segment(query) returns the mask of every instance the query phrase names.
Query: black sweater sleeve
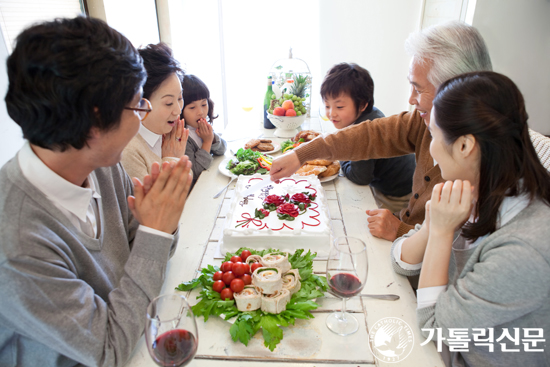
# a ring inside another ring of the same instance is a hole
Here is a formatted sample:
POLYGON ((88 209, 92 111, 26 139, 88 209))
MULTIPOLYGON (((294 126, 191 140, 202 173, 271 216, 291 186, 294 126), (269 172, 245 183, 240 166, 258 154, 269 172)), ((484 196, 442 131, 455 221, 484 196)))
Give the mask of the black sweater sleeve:
POLYGON ((342 161, 340 162, 342 170, 345 176, 351 181, 359 185, 369 185, 372 181, 374 177, 375 160, 363 160, 361 161, 342 161))

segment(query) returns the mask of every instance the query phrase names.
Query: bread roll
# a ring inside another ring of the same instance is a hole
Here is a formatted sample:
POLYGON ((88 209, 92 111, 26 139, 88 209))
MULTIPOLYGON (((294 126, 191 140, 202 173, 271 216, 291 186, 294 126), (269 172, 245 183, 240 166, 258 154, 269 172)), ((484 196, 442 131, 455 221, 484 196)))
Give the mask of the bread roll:
POLYGON ((327 177, 332 176, 338 173, 340 168, 340 165, 338 161, 336 161, 334 162, 328 166, 327 165, 327 170, 323 172, 318 176, 320 177, 327 177))
POLYGON ((332 164, 334 162, 330 160, 319 159, 315 159, 317 160, 307 161, 306 164, 315 165, 328 166, 332 164))
POLYGON ((327 170, 327 166, 322 166, 305 164, 305 165, 300 168, 296 173, 298 175, 304 176, 311 175, 313 174, 318 176, 320 174, 327 170))

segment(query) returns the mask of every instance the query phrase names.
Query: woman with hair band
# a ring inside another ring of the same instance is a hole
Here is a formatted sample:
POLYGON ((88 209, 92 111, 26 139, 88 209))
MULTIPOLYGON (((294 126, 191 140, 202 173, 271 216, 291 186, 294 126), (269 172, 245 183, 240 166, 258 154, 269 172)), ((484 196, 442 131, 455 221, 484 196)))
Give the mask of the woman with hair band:
POLYGON ((439 329, 444 343, 453 346, 452 329, 465 329, 469 335, 468 351, 451 352, 452 366, 547 366, 550 350, 528 342, 518 343, 514 339, 531 339, 533 335, 550 329, 550 250, 548 243, 550 228, 547 223, 550 216, 550 173, 541 165, 530 139, 523 97, 514 83, 503 75, 491 72, 478 72, 461 75, 442 83, 434 100, 429 128, 432 138, 429 152, 439 165, 444 182, 434 186, 431 198, 426 205, 426 218, 423 224, 394 242, 392 249, 392 264, 398 273, 409 276, 420 273, 417 312, 419 326, 426 337, 437 338, 439 329), (480 337, 489 341, 479 344, 480 337))
POLYGON ((151 166, 153 162, 176 161, 185 154, 188 132, 179 116, 183 105, 181 83, 184 73, 179 64, 173 57, 171 48, 163 43, 149 45, 138 50, 143 60, 144 67, 147 71, 147 79, 143 89, 143 97, 150 102, 150 113, 143 119, 138 134, 132 139, 123 152, 122 163, 129 176, 143 180, 146 174, 151 174, 151 166))

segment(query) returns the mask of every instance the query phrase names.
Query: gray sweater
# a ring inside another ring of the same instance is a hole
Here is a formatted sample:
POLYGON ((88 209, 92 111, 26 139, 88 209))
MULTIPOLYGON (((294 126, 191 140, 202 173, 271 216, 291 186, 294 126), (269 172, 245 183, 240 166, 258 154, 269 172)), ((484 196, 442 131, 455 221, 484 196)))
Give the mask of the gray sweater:
MULTIPOLYGON (((470 334, 468 338, 472 339, 471 328, 494 328, 494 352, 489 352, 487 346, 475 346, 473 339, 468 346, 468 352, 452 353, 453 366, 478 366, 482 367, 497 366, 550 366, 550 349, 545 341, 529 347, 533 349, 543 349, 545 352, 525 352, 524 328, 543 328, 544 338, 548 339, 550 328, 550 229, 548 222, 550 215, 550 208, 537 199, 502 227, 487 237, 476 247, 464 250, 464 237, 458 237, 454 243, 449 266, 449 280, 447 290, 439 296, 435 305, 416 310, 419 328, 442 328, 442 337, 449 338, 449 328, 469 328, 470 334), (509 334, 514 336, 514 328, 519 328, 520 341, 518 346, 507 338, 497 342, 504 329, 508 329, 509 334), (507 349, 519 349, 519 352, 501 352, 501 343, 505 343, 507 349)), ((394 261, 392 248, 392 263, 396 272, 412 276, 411 272, 405 271, 394 261)), ((411 230, 406 236, 411 236, 415 230, 411 230)), ((429 332, 423 332, 424 337, 428 336, 429 332)))
POLYGON ((88 237, 75 227, 46 197, 23 176, 16 158, 7 162, 0 172, 0 280, 0 366, 119 366, 125 363, 144 330, 147 304, 160 293, 170 252, 177 242, 164 237, 138 230, 138 224, 127 205, 126 197, 132 193, 132 184, 120 164, 95 170, 101 197, 99 239, 88 237))
POLYGON ((203 171, 209 168, 213 160, 212 154, 217 156, 225 154, 227 147, 227 143, 218 134, 214 133, 214 139, 211 147, 211 151, 207 152, 200 147, 198 145, 190 136, 188 139, 185 154, 192 163, 193 180, 192 184, 193 186, 202 172, 203 171))

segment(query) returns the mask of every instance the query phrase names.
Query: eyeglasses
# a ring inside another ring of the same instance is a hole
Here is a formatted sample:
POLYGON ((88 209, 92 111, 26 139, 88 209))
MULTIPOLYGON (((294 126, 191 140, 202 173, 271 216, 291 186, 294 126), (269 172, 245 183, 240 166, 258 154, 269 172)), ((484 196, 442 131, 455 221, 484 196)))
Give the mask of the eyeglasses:
POLYGON ((149 100, 142 98, 139 103, 139 107, 135 108, 131 107, 124 107, 124 109, 135 111, 137 111, 141 121, 145 120, 148 115, 153 109, 151 104, 149 100))

